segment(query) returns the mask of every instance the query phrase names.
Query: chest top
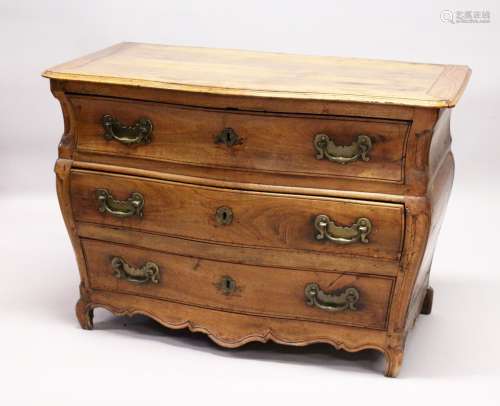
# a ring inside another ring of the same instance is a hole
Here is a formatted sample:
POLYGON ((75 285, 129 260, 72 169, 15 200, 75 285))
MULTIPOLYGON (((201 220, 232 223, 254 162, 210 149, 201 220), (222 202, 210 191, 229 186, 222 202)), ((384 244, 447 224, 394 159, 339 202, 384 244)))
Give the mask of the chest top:
POLYGON ((52 68, 44 72, 44 76, 53 79, 133 86, 214 94, 294 99, 391 104, 419 107, 441 108, 452 107, 458 102, 470 75, 470 70, 467 66, 412 63, 363 59, 298 55, 221 49, 170 46, 135 43, 120 43, 109 48, 52 68))

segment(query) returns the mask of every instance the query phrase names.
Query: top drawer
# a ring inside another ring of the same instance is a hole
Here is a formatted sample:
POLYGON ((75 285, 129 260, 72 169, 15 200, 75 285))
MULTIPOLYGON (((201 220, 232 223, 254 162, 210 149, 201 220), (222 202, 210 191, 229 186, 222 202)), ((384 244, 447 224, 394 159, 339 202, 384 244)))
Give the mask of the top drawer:
POLYGON ((403 182, 404 152, 409 123, 402 121, 328 116, 246 112, 185 107, 159 103, 107 98, 71 95, 69 99, 74 108, 76 122, 75 129, 78 151, 139 158, 208 167, 313 176, 358 178, 396 182, 403 182))

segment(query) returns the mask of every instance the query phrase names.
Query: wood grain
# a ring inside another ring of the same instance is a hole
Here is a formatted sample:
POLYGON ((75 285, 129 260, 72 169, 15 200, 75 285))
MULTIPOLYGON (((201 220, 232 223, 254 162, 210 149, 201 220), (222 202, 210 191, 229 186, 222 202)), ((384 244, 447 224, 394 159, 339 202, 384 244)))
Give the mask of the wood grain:
MULTIPOLYGON (((77 151, 204 166, 266 172, 316 176, 358 178, 402 182, 406 140, 409 123, 387 120, 343 118, 332 116, 270 114, 189 108, 180 106, 105 98, 70 96, 70 101, 76 114, 75 130, 78 140, 77 151), (314 136, 321 133, 328 135, 338 145, 351 145, 359 135, 369 136, 373 146, 369 154, 369 161, 357 161, 344 165, 323 159, 318 161, 313 143, 314 136), (144 116, 152 121, 154 129, 151 144, 131 146, 103 138, 104 130, 100 120, 108 113, 125 125, 131 125, 144 116), (232 128, 240 139, 239 143, 231 147, 215 143, 214 138, 225 128, 232 128)), ((107 157, 102 157, 100 162, 107 163, 107 157)))
POLYGON ((385 119, 411 120, 416 107, 408 106, 381 104, 370 104, 358 102, 346 103, 348 102, 334 103, 328 101, 290 98, 252 97, 237 95, 224 95, 188 92, 179 90, 175 90, 148 88, 111 84, 76 81, 63 81, 51 78, 51 86, 68 95, 72 94, 94 96, 99 95, 109 97, 142 101, 151 101, 185 106, 231 110, 239 110, 259 112, 293 113, 306 114, 333 115, 351 117, 371 117, 385 119))
MULTIPOLYGON (((327 343, 338 349, 349 351, 359 351, 365 349, 374 349, 384 353, 388 361, 388 367, 395 362, 394 351, 387 348, 388 340, 386 332, 381 330, 356 328, 356 327, 314 322, 305 323, 299 320, 283 319, 240 314, 196 307, 168 301, 112 292, 82 289, 82 294, 88 301, 79 307, 85 323, 86 314, 91 313, 93 308, 102 307, 118 315, 131 316, 137 314, 143 314, 170 328, 177 329, 186 328, 193 332, 199 332, 205 334, 212 340, 219 345, 226 348, 236 348, 254 341, 265 343, 269 341, 292 346, 303 346, 315 343, 327 343)), ((387 369, 385 373, 390 373, 391 369, 387 369)), ((86 327, 93 328, 92 323, 86 327)))
POLYGON ((384 330, 393 281, 389 278, 318 272, 290 271, 286 269, 259 267, 219 262, 169 254, 92 240, 82 240, 88 268, 91 288, 108 291, 132 294, 239 313, 353 325, 380 329, 384 330), (317 282, 324 291, 337 291, 350 287, 356 288, 360 293, 360 300, 356 310, 332 312, 305 305, 304 287, 310 282, 317 282), (132 266, 139 267, 150 260, 160 266, 160 282, 156 284, 137 284, 115 277, 110 263, 113 256, 119 256, 132 266), (223 276, 230 276, 236 283, 236 291, 231 294, 223 294, 217 286, 223 276))
POLYGON ((266 247, 246 247, 230 245, 216 244, 210 241, 199 241, 118 227, 91 223, 81 222, 76 224, 77 232, 80 237, 108 241, 131 246, 155 250, 204 259, 241 264, 302 270, 387 276, 398 276, 401 272, 400 263, 361 256, 356 257, 318 252, 308 252, 288 250, 283 256, 283 250, 266 247))
POLYGON ((403 227, 403 206, 398 204, 370 203, 361 201, 240 191, 204 187, 125 176, 105 174, 76 170, 72 172, 71 195, 75 219, 81 222, 111 225, 193 239, 241 246, 279 248, 286 250, 314 251, 342 255, 358 255, 398 261, 401 250, 403 227), (350 226, 359 218, 365 217, 371 220, 373 227, 366 244, 358 243, 339 245, 329 241, 316 239, 317 232, 314 226, 314 219, 320 214, 326 214, 339 225, 350 226), (98 187, 109 190, 117 200, 126 200, 132 192, 139 192, 145 197, 144 215, 140 217, 119 218, 99 212, 95 192, 98 187), (221 225, 216 221, 215 212, 220 207, 230 207, 233 213, 233 222, 228 225, 221 225))
POLYGON ((72 80, 216 94, 354 102, 392 104, 439 108, 455 106, 470 76, 470 69, 465 66, 424 64, 363 59, 296 55, 235 50, 186 47, 133 43, 122 43, 99 52, 52 68, 44 72, 45 77, 64 80, 72 80))
MULTIPOLYGON (((152 100, 179 105, 205 107, 229 110, 251 110, 265 112, 273 112, 312 113, 322 115, 336 115, 390 118, 400 121, 411 120, 411 125, 405 150, 404 171, 405 184, 389 182, 368 182, 363 178, 334 178, 306 174, 298 176, 286 173, 255 172, 233 168, 195 166, 186 164, 137 158, 131 155, 127 156, 110 155, 98 152, 71 150, 71 157, 75 160, 74 167, 91 167, 104 166, 105 170, 114 171, 131 170, 139 172, 146 172, 147 176, 190 179, 193 183, 203 178, 203 182, 224 183, 229 187, 233 184, 240 184, 242 188, 261 189, 266 190, 270 188, 287 189, 294 188, 296 193, 301 193, 305 189, 309 189, 308 194, 333 195, 366 194, 366 199, 372 199, 376 195, 376 200, 401 201, 405 196, 425 194, 429 177, 427 160, 432 128, 437 118, 438 110, 425 108, 415 108, 399 106, 355 103, 330 103, 288 99, 284 100, 221 96, 151 89, 80 82, 70 82, 51 80, 51 88, 63 106, 66 116, 75 114, 73 107, 66 100, 67 93, 101 94, 121 98, 133 98, 137 100, 152 100)), ((63 138, 76 144, 76 136, 70 127, 63 138)))
POLYGON ((120 315, 144 314, 171 328, 185 328, 204 333, 221 346, 232 348, 253 341, 300 345, 322 342, 350 351, 373 348, 386 354, 386 376, 397 376, 401 366, 408 333, 420 313, 431 312, 430 268, 453 179, 454 163, 450 148, 450 111, 465 89, 470 73, 468 67, 205 49, 124 43, 46 71, 54 96, 60 101, 65 122, 56 169, 59 203, 76 255, 81 281, 76 313, 82 328, 93 328, 93 309, 100 306, 120 315), (341 145, 349 144, 360 131, 375 137, 371 161, 338 166, 314 159, 311 136, 319 131, 337 137, 341 145), (342 225, 349 225, 358 217, 370 217, 374 226, 368 244, 336 245, 314 240, 313 218, 322 212, 342 225), (130 149, 103 139, 99 122, 103 114, 112 114, 128 126, 143 115, 154 120, 153 144, 130 149), (317 281, 324 290, 356 286, 362 294, 359 311, 334 314, 304 305, 304 284, 317 281), (98 213, 95 188, 107 188, 116 198, 125 200, 133 190, 143 193, 146 201, 143 218, 118 219, 98 213), (117 254, 137 267, 154 259, 161 267, 161 284, 137 286, 113 277, 108 261, 117 254), (243 142, 231 148, 211 143, 216 133, 229 125, 241 135, 243 142), (230 225, 219 225, 214 218, 216 208, 229 205, 235 217, 230 225), (232 295, 221 294, 216 285, 225 274, 234 278, 238 288, 232 295))
POLYGON ((80 240, 77 234, 77 228, 73 214, 73 209, 71 205, 70 188, 71 179, 70 175, 72 166, 72 161, 67 159, 58 159, 55 165, 54 170, 56 177, 56 188, 60 209, 76 258, 81 281, 86 286, 88 286, 86 263, 84 257, 80 240))

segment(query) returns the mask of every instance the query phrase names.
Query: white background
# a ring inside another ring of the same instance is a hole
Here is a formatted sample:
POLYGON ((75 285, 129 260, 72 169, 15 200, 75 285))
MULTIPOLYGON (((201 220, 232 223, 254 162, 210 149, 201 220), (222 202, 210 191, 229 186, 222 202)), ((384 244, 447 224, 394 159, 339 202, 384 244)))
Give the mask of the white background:
POLYGON ((4 405, 73 405, 113 403, 123 405, 147 403, 181 404, 339 404, 500 404, 500 268, 499 264, 500 136, 498 128, 500 103, 500 7, 493 1, 335 2, 331 1, 126 1, 0 1, 0 403, 4 405), (433 315, 420 317, 408 340, 404 362, 399 379, 383 378, 383 357, 374 351, 350 354, 319 345, 301 349, 255 343, 234 351, 218 348, 203 335, 165 330, 145 318, 117 318, 97 309, 95 331, 80 330, 73 312, 78 295, 78 275, 72 250, 57 206, 52 168, 63 127, 60 109, 40 73, 51 66, 121 41, 132 41, 329 55, 381 58, 421 62, 468 64, 473 70, 471 82, 452 117, 456 171, 455 184, 434 262, 431 282, 435 290, 433 315), (448 24, 439 19, 443 10, 490 10, 490 24, 448 24))

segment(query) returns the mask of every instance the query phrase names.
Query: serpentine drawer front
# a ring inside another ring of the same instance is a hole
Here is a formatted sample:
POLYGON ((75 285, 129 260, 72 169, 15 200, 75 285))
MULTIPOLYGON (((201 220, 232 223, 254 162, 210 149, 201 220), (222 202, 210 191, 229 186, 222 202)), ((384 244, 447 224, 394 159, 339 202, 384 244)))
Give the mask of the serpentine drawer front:
POLYGON ((145 314, 166 326, 203 332, 221 346, 232 348, 254 341, 299 345, 322 342, 347 351, 375 349, 386 355, 386 376, 396 376, 401 366, 406 338, 418 315, 431 312, 433 292, 429 285, 430 266, 453 179, 454 163, 450 148, 450 115, 466 86, 471 71, 466 67, 199 48, 123 43, 45 71, 55 97, 59 100, 65 120, 56 169, 59 203, 76 256, 81 281, 76 313, 82 328, 93 328, 93 308, 101 307, 121 315, 145 314))
POLYGON ((391 278, 361 276, 320 272, 293 271, 285 269, 260 267, 226 263, 168 254, 92 240, 82 240, 88 269, 91 288, 170 300, 182 303, 251 314, 343 324, 382 329, 386 327, 386 318, 393 282, 391 278), (306 287, 310 284, 317 284, 319 294, 315 298, 312 286, 306 287), (353 290, 355 297, 344 296, 353 290), (157 280, 152 278, 157 270, 157 280), (147 277, 148 271, 152 276, 147 277))
MULTIPOLYGON (((408 122, 357 118, 340 118, 324 116, 272 114, 210 110, 138 101, 76 96, 71 96, 69 100, 76 113, 75 133, 78 140, 78 151, 216 167, 235 168, 256 171, 324 176, 356 177, 397 182, 402 181, 404 149, 408 128, 408 122)), ((99 161, 106 162, 106 158, 95 158, 99 161)))
POLYGON ((89 222, 194 239, 246 246, 258 246, 283 249, 328 252, 343 255, 359 255, 394 260, 399 259, 403 233, 403 205, 394 204, 270 193, 229 190, 132 177, 85 171, 73 171, 71 182, 72 203, 75 219, 81 222, 89 222))

